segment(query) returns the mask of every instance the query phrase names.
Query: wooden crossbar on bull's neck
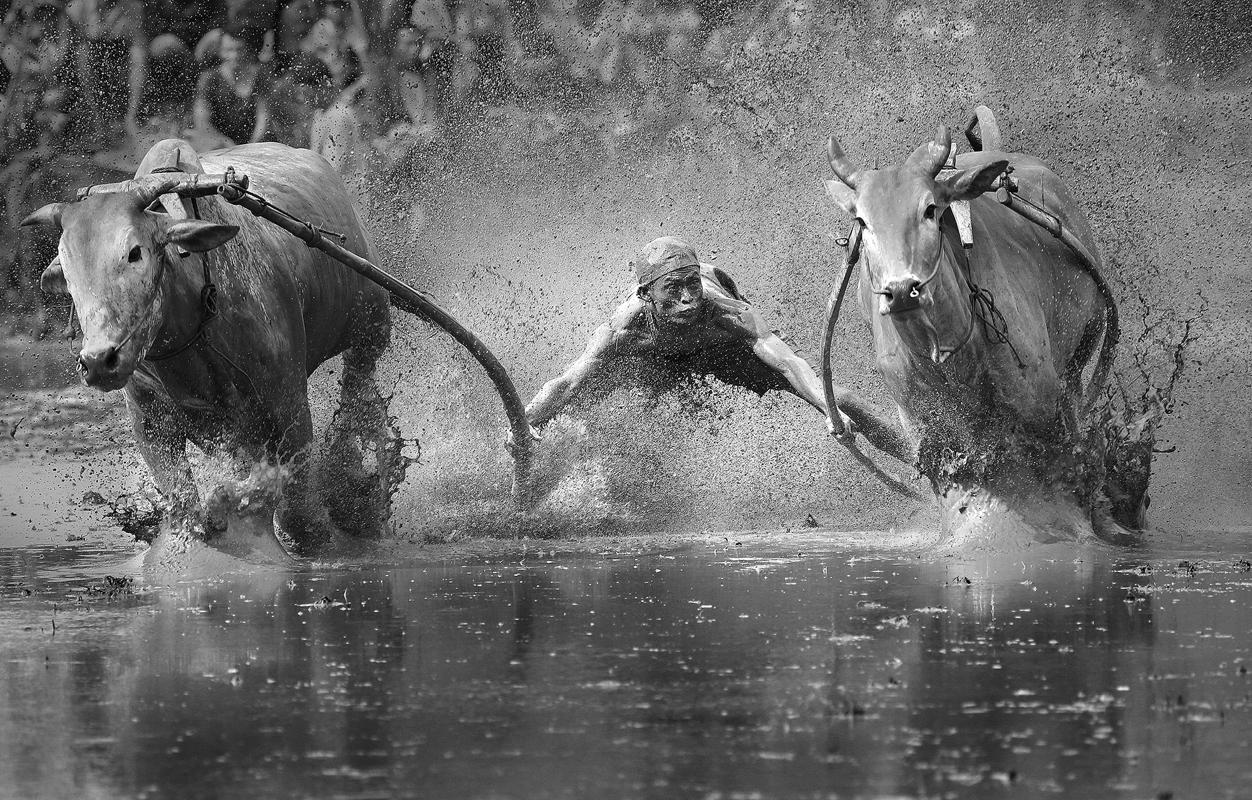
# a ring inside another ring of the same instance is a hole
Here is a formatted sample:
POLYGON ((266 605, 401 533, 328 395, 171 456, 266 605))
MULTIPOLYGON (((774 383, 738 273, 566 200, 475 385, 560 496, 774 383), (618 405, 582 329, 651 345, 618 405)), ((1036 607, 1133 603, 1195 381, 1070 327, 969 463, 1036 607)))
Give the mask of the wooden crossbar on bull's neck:
POLYGON ((524 511, 534 500, 530 475, 533 458, 533 436, 525 412, 525 406, 504 366, 482 340, 438 305, 430 295, 412 287, 366 259, 327 239, 325 235, 334 235, 275 206, 249 190, 248 175, 229 169, 222 175, 175 173, 157 173, 118 183, 85 187, 77 192, 78 201, 97 193, 132 192, 155 198, 162 195, 176 194, 182 197, 201 197, 217 194, 225 201, 245 208, 254 215, 277 225, 303 241, 306 245, 323 252, 387 290, 397 308, 420 317, 442 329, 468 350, 484 369, 502 400, 512 435, 510 450, 514 463, 514 498, 524 511))
POLYGON ((183 197, 201 197, 216 194, 222 186, 232 186, 247 190, 249 183, 248 176, 235 172, 233 168, 220 175, 178 172, 158 172, 117 183, 93 185, 77 189, 76 200, 80 201, 90 196, 117 193, 134 193, 155 198, 160 195, 173 193, 183 197))

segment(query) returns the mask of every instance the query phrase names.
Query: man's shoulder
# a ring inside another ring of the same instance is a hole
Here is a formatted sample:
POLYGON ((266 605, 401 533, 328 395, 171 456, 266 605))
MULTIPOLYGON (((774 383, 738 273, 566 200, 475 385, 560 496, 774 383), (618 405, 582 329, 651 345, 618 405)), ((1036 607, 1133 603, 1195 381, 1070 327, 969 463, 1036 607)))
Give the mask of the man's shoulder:
POLYGON ((607 324, 615 331, 637 327, 645 309, 645 302, 636 294, 632 294, 617 306, 607 324))
POLYGON ((602 324, 596 336, 608 337, 602 340, 604 346, 612 345, 616 349, 639 337, 646 326, 644 301, 636 295, 632 295, 621 303, 615 310, 608 321, 602 324))
POLYGON ((702 276, 705 287, 706 298, 710 303, 714 312, 711 322, 714 326, 725 330, 738 338, 751 339, 759 337, 764 325, 763 321, 751 302, 742 295, 732 277, 721 268, 705 264, 701 264, 702 276))
POLYGON ((720 295, 743 304, 749 304, 733 277, 723 268, 701 262, 701 277, 707 293, 716 296, 720 295))

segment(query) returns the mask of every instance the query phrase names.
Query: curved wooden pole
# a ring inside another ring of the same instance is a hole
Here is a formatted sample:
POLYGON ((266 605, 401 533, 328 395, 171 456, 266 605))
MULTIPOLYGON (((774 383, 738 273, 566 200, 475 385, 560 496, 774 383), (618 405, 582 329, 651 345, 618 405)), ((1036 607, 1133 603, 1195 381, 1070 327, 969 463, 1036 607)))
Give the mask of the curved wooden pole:
POLYGON ((852 272, 859 262, 861 227, 859 223, 853 226, 845 251, 844 272, 841 282, 828 299, 825 323, 823 329, 821 355, 821 374, 824 396, 828 411, 828 420, 832 433, 847 449, 852 457, 895 492, 921 500, 920 495, 908 486, 885 472, 856 447, 854 440, 843 421, 835 400, 833 377, 830 362, 833 347, 833 335, 852 272))
POLYGON ((836 405, 830 364, 834 331, 851 274, 859 261, 860 245, 860 223, 854 223, 845 251, 843 276, 838 286, 831 294, 828 300, 822 338, 821 357, 823 390, 828 412, 828 419, 833 435, 842 436, 846 430, 836 405))
POLYGON ((292 217, 256 195, 246 192, 237 185, 226 184, 216 190, 223 199, 275 224, 304 241, 306 245, 324 252, 388 291, 396 308, 421 317, 443 329, 470 352, 484 369, 501 397, 512 434, 514 467, 513 496, 523 510, 530 506, 532 499, 530 475, 533 457, 531 428, 525 414, 525 407, 511 379, 502 364, 482 341, 437 304, 431 296, 410 286, 366 259, 327 239, 318 228, 292 217))

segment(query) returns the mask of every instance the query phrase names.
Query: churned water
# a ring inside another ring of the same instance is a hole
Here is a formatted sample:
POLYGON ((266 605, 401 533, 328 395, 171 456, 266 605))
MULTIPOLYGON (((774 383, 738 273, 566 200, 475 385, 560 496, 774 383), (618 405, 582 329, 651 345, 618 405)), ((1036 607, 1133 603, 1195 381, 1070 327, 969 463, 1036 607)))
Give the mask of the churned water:
POLYGON ((1166 535, 1138 551, 1064 549, 964 560, 918 557, 881 534, 709 534, 672 549, 619 540, 606 552, 562 554, 527 547, 473 559, 270 573, 152 589, 105 575, 121 569, 107 551, 36 548, 0 550, 0 794, 16 797, 699 797, 951 797, 1246 798, 1252 733, 1252 565, 1220 537, 1182 551, 1166 535))

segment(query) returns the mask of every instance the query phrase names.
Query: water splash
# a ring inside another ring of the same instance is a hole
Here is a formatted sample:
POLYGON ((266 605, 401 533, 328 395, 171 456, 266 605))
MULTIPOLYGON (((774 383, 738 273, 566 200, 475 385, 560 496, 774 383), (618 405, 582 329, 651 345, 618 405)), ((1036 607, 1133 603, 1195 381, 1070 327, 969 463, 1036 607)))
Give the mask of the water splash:
POLYGON ((405 438, 400 431, 400 420, 391 410, 392 396, 383 396, 376 387, 369 386, 367 397, 347 414, 342 406, 337 408, 326 431, 317 461, 320 491, 337 526, 354 537, 378 538, 393 533, 392 514, 393 502, 411 465, 420 461, 421 447, 417 438, 405 438))

